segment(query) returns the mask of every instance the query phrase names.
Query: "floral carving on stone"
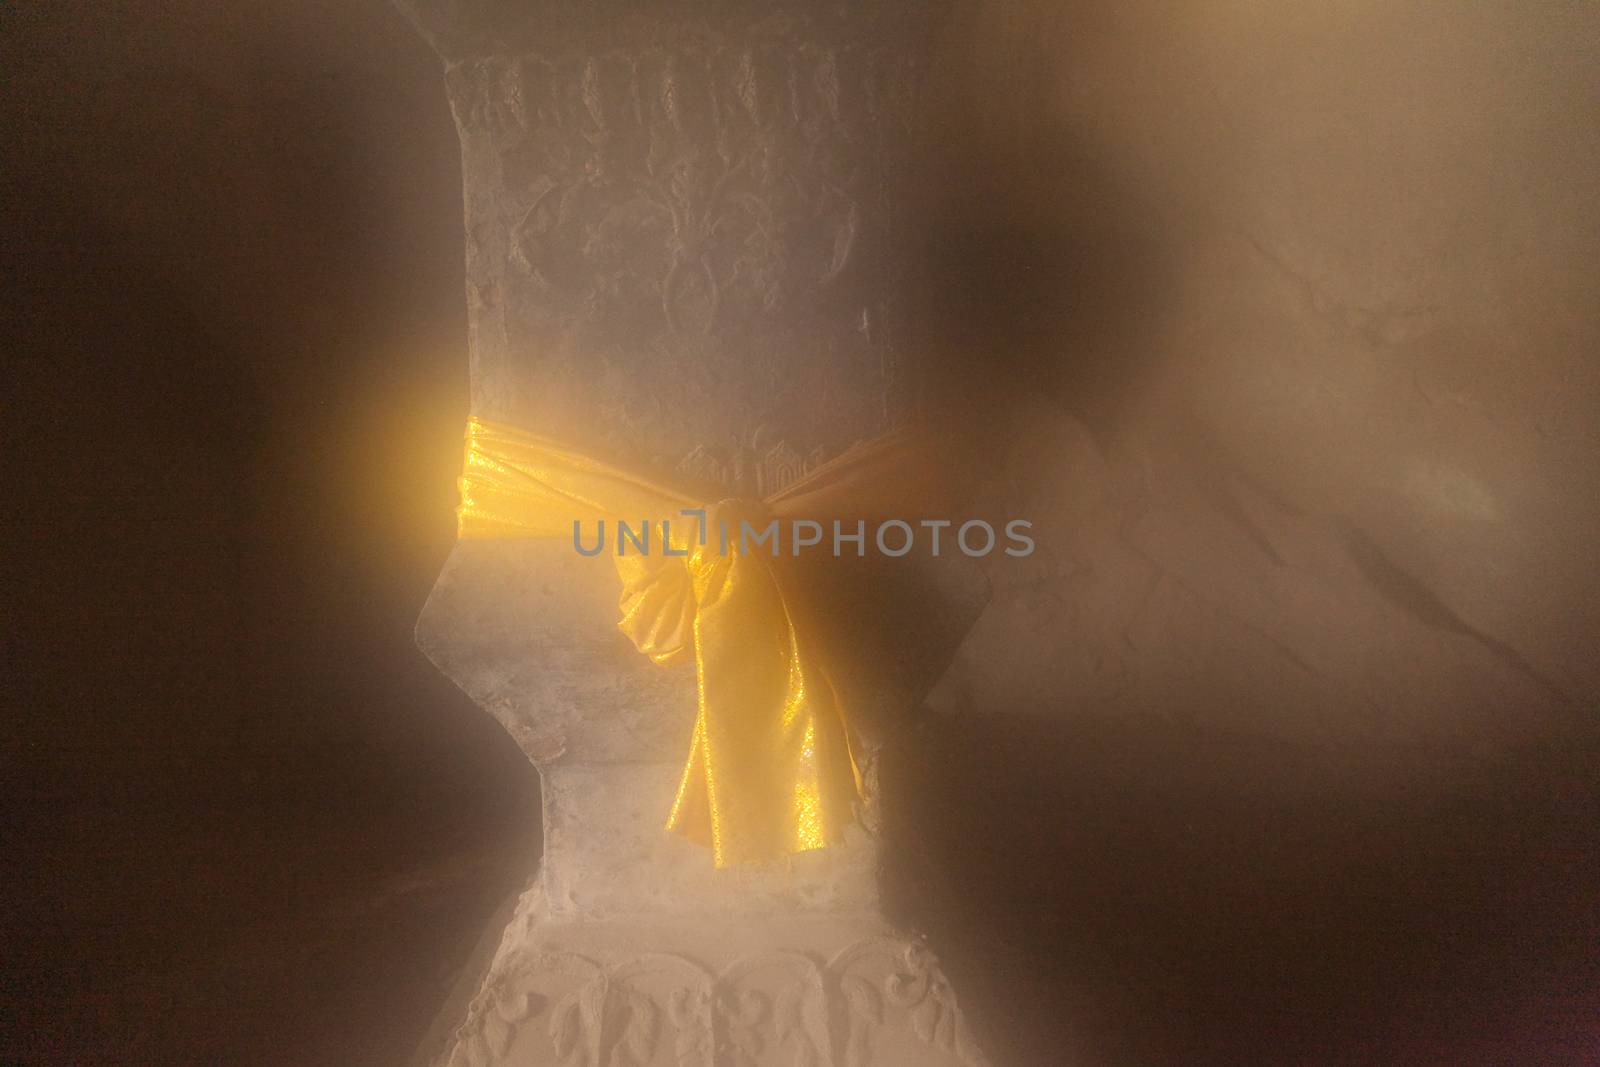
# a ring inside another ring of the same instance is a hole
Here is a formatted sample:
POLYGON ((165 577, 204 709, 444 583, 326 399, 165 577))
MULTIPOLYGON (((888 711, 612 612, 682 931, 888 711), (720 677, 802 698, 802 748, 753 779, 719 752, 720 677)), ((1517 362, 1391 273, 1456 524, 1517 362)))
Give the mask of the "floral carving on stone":
POLYGON ((606 963, 576 953, 543 953, 478 996, 459 1032, 449 1067, 480 1067, 504 1061, 527 1028, 543 1024, 548 1040, 548 1056, 534 1061, 568 1067, 640 1067, 666 1061, 678 1067, 751 1067, 780 1062, 798 1067, 867 1067, 875 1061, 874 1037, 891 1025, 908 1026, 920 1042, 956 1063, 977 1067, 986 1065, 936 958, 923 942, 878 936, 859 940, 826 960, 802 952, 772 951, 741 957, 716 972, 680 954, 646 953, 606 963), (553 1000, 523 987, 554 974, 577 979, 575 986, 553 1000))

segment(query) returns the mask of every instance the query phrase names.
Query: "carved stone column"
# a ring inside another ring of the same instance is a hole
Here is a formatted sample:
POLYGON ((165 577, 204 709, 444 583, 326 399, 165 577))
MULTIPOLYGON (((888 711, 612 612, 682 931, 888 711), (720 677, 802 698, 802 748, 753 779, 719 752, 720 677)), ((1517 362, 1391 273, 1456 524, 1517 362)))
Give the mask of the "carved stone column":
MULTIPOLYGON (((897 198, 932 9, 924 5, 688 2, 683 4, 403 5, 442 55, 463 149, 473 410, 628 461, 675 469, 739 495, 767 494, 903 416, 912 396, 900 341, 904 301, 897 198)), ((927 947, 888 927, 878 912, 874 798, 845 843, 765 868, 714 869, 708 852, 662 830, 690 742, 694 672, 651 666, 616 629, 617 579, 605 561, 581 559, 566 543, 469 542, 457 545, 417 625, 421 649, 514 736, 541 774, 544 807, 542 867, 434 1062, 453 1065, 930 1064, 977 1061, 958 1007, 927 947)), ((981 607, 987 589, 948 576, 900 699, 920 696, 981 607)))

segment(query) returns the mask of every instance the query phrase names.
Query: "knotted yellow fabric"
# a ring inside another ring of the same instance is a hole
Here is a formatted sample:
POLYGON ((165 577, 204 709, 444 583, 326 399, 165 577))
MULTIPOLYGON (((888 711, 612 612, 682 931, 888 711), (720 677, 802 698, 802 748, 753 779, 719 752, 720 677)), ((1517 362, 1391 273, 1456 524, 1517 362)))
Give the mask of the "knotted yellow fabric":
POLYGON ((665 665, 694 658, 699 703, 688 759, 667 828, 710 847, 717 867, 815 849, 836 842, 853 819, 862 788, 848 729, 828 675, 800 631, 771 558, 737 551, 739 522, 805 513, 809 509, 844 512, 854 489, 916 484, 902 467, 905 435, 895 434, 850 452, 771 499, 702 504, 688 493, 600 462, 557 442, 511 427, 474 418, 468 422, 458 518, 461 538, 574 537, 574 523, 625 522, 648 538, 649 552, 601 539, 622 580, 620 629, 652 660, 665 665), (725 525, 735 543, 724 550, 719 530, 725 525), (705 523, 681 513, 698 507, 705 511, 705 523))

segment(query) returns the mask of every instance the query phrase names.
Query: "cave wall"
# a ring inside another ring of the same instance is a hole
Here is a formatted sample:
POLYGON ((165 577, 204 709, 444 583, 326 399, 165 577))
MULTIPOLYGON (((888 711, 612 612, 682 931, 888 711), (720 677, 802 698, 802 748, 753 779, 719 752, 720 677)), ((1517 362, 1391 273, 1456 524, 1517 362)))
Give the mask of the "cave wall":
POLYGON ((1035 245, 1019 249, 1033 296, 1014 315, 1033 321, 1010 349, 970 357, 1040 384, 1051 400, 1091 427, 1159 499, 1168 475, 1191 481, 1263 551, 1263 565, 1282 566, 1287 550, 1264 510, 1341 543, 1369 586, 1406 615, 1471 642, 1543 695, 1533 703, 1583 704, 1600 683, 1589 648, 1600 581, 1583 562, 1600 503, 1589 460, 1595 441, 1597 295, 1591 265, 1600 240, 1592 210, 1600 145, 1587 105, 1596 95, 1594 17, 1573 7, 1412 5, 1337 4, 1310 11, 1269 11, 1245 4, 1172 11, 1155 5, 989 6, 973 15, 979 47, 959 51, 980 102, 949 119, 987 124, 954 157, 985 195, 982 211, 1028 225, 1035 245))
POLYGON ((953 24, 931 152, 947 179, 929 198, 937 291, 928 342, 942 352, 944 403, 996 429, 989 506, 1036 522, 1039 553, 991 567, 995 598, 931 701, 938 712, 901 774, 900 866, 891 872, 909 912, 943 933, 959 977, 985 989, 993 1039, 1027 1063, 1066 1047, 1090 1062, 1485 1062, 1513 1053, 1576 1063, 1593 1040, 1595 839, 1596 574, 1586 561, 1595 524, 1596 280, 1596 15, 1577 5, 974 4, 953 24), (986 976, 997 944, 1013 952, 1010 991, 986 976))

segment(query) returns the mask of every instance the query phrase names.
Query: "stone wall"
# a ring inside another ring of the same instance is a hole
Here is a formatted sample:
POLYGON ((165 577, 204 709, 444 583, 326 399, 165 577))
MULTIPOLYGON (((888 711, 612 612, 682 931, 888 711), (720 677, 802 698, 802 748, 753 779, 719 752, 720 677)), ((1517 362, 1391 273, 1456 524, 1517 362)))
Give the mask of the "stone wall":
POLYGON ((1595 13, 1572 5, 1323 4, 1319 6, 982 3, 959 16, 945 56, 952 92, 937 105, 949 252, 934 337, 956 412, 1005 412, 992 498, 1040 524, 1040 552, 991 569, 995 597, 932 701, 946 715, 924 731, 922 755, 885 770, 886 792, 903 813, 892 880, 909 915, 944 932, 947 964, 1023 1063, 1068 1047, 1088 1062, 1409 1062, 1440 1055, 1477 1063, 1499 1042, 1567 1063, 1581 1039, 1593 924, 1581 902, 1593 884, 1597 580, 1586 559, 1600 504, 1594 472, 1599 233, 1592 208, 1600 172, 1595 13), (1475 1031, 1457 1025, 1468 1009, 1487 1020, 1475 1031), (985 980, 1006 950, 1015 969, 985 980))

